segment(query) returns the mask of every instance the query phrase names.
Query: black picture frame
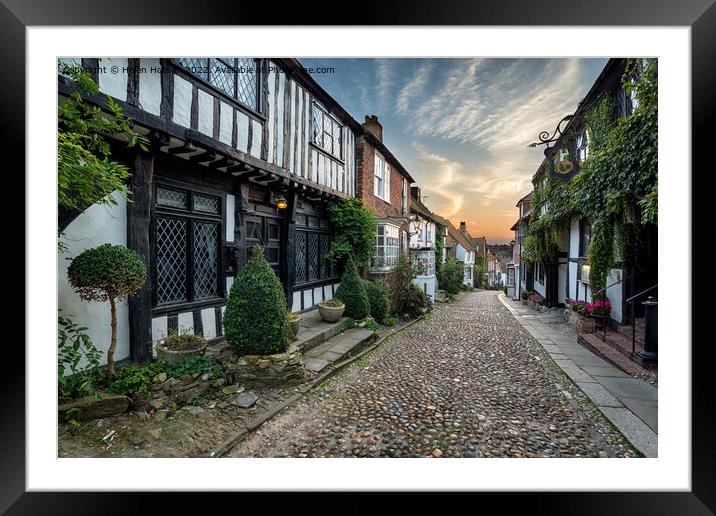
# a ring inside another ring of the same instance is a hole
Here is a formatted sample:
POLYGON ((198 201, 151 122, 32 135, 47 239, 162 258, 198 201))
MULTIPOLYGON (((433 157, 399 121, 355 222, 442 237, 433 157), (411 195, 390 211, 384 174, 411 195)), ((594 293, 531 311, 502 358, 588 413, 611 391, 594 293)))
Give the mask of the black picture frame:
MULTIPOLYGON (((713 0, 654 1, 650 0, 577 0, 567 3, 556 0, 513 0, 505 2, 471 3, 449 0, 437 3, 404 1, 400 2, 364 2, 346 10, 351 14, 343 19, 357 25, 449 25, 674 26, 691 26, 692 136, 692 184, 699 182, 693 191, 692 206, 710 206, 705 197, 712 191, 704 181, 714 169, 708 154, 697 149, 710 149, 716 139, 716 126, 711 119, 716 109, 716 5, 713 0)), ((24 185, 25 158, 26 54, 25 29, 31 25, 215 25, 253 23, 277 25, 290 24, 337 24, 325 14, 336 11, 312 2, 310 10, 298 3, 298 9, 276 8, 269 3, 165 0, 127 0, 115 3, 104 0, 2 0, 0 7, 0 54, 5 73, 0 83, 3 119, 1 124, 6 160, 12 158, 12 168, 5 167, 6 192, 27 194, 24 185), (11 191, 7 179, 19 182, 11 191)), ((692 489, 688 492, 551 493, 507 494, 510 510, 521 504, 530 512, 557 514, 710 514, 716 511, 716 461, 713 372, 713 338, 704 337, 692 349, 692 489)), ((0 393, 0 449, 0 510, 13 514, 131 514, 148 503, 146 495, 122 493, 25 493, 25 353, 15 340, 8 340, 4 350, 4 387, 0 393)), ((5 226, 16 250, 29 237, 15 218, 7 217, 5 226)), ((684 235, 674 235, 675 248, 669 268, 688 258, 684 235)), ((711 217, 693 215, 692 235, 702 242, 708 233, 700 230, 711 217)), ((695 270, 716 265, 713 255, 706 251, 692 257, 695 270)), ((353 495, 346 501, 353 511, 374 509, 369 499, 353 495)), ((709 303, 697 303, 692 297, 693 323, 703 321, 709 303)), ((163 496, 163 511, 169 510, 171 505, 186 504, 186 496, 163 496)), ((414 496, 411 502, 423 504, 422 497, 414 496)), ((6 296, 17 306, 17 296, 6 296)), ((683 333, 698 336, 688 327, 683 333)), ((221 502, 211 493, 213 505, 221 502)), ((687 341, 670 344, 686 347, 687 341)), ((26 323, 33 314, 25 312, 26 323)), ((492 499, 501 495, 483 495, 492 499)))

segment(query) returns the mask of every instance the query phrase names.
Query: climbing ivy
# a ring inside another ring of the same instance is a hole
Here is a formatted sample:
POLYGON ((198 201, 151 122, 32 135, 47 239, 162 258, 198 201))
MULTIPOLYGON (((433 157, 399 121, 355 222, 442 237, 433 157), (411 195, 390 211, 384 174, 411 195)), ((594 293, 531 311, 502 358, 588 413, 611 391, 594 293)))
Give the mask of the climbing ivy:
POLYGON ((590 282, 594 288, 603 288, 616 259, 623 256, 638 224, 657 224, 658 204, 658 123, 657 94, 658 62, 654 59, 637 59, 628 61, 621 81, 627 95, 633 92, 637 102, 631 115, 615 118, 616 102, 610 92, 604 92, 585 114, 589 140, 589 158, 581 165, 581 172, 568 182, 548 178, 536 184, 533 196, 533 210, 524 244, 525 259, 530 262, 545 261, 553 258, 558 248, 558 237, 573 215, 587 218, 592 224, 592 237, 589 251, 590 267, 590 282), (637 220, 630 219, 628 213, 641 212, 637 220), (543 205, 549 207, 545 213, 540 213, 543 205))

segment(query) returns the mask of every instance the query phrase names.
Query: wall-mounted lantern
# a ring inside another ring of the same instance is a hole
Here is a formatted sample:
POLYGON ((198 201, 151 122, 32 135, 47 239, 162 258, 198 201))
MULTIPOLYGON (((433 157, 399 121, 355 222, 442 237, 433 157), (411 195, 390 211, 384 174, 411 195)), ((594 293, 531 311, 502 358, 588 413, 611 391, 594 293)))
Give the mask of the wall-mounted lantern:
POLYGON ((273 199, 274 204, 275 204, 278 209, 283 209, 287 208, 288 204, 286 198, 282 195, 279 196, 273 199))

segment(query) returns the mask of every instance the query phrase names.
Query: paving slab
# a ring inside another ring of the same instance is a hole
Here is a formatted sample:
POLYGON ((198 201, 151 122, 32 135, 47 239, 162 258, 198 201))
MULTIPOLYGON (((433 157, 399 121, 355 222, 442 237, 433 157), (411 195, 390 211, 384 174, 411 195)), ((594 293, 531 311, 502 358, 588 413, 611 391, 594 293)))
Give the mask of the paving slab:
POLYGON ((582 369, 589 374, 594 377, 603 376, 610 377, 631 378, 627 374, 621 371, 610 365, 608 366, 590 366, 582 366, 582 369))
POLYGON ((615 425, 629 441, 647 457, 658 457, 658 436, 652 429, 627 408, 603 407, 599 407, 600 411, 615 424, 615 425))
POLYGON ((329 365, 329 361, 316 358, 303 358, 304 367, 308 370, 314 372, 319 372, 329 365))
POLYGON ((580 388, 596 405, 600 407, 604 406, 609 407, 623 407, 624 405, 615 397, 601 385, 598 383, 576 382, 580 388))

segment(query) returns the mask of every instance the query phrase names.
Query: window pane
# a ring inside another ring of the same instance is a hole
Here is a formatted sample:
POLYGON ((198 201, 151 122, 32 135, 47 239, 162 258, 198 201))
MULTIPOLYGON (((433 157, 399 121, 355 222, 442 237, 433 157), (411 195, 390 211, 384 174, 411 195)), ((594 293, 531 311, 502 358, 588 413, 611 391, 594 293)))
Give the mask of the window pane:
POLYGON ((258 77, 256 61, 250 58, 237 58, 237 84, 238 90, 235 97, 243 104, 255 110, 258 110, 258 77))
POLYGON ((236 75, 233 67, 223 61, 216 59, 210 59, 209 82, 210 84, 221 90, 231 97, 235 97, 236 93, 235 81, 236 75))
POLYGON ((211 196, 207 196, 196 194, 194 196, 194 210, 202 212, 208 213, 219 214, 219 199, 215 197, 211 196))
POLYGON ((191 73, 200 77, 207 79, 208 75, 208 59, 204 58, 180 58, 179 61, 180 65, 187 69, 191 73))
POLYGON ((323 146, 323 114, 321 110, 314 104, 312 108, 313 132, 313 140, 315 144, 321 147, 323 146))
POLYGON ((157 218, 156 251, 156 286, 157 304, 187 301, 186 268, 186 221, 179 219, 157 218))
POLYGON ((318 233, 308 233, 308 246, 307 250, 308 258, 308 280, 311 281, 318 279, 319 271, 319 256, 318 233))
POLYGON ((320 252, 321 256, 320 267, 320 275, 321 279, 329 277, 330 263, 325 257, 325 255, 329 249, 330 243, 330 236, 327 234, 320 234, 320 252))
POLYGON ((295 283, 304 283, 307 279, 306 256, 307 247, 306 240, 306 232, 300 231, 296 233, 296 250, 295 283))
POLYGON ((195 222, 194 227, 193 257, 194 263, 194 287, 195 299, 201 299, 218 296, 218 286, 217 282, 218 274, 218 225, 213 223, 195 222))
POLYGON ((183 191, 167 189, 165 188, 157 188, 157 205, 183 209, 187 209, 187 193, 183 191))

